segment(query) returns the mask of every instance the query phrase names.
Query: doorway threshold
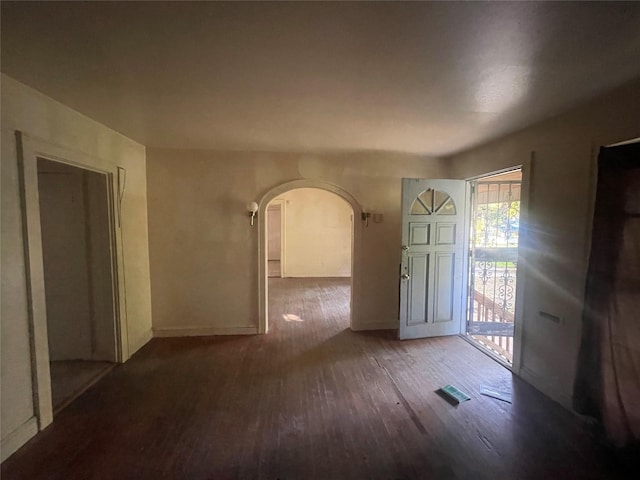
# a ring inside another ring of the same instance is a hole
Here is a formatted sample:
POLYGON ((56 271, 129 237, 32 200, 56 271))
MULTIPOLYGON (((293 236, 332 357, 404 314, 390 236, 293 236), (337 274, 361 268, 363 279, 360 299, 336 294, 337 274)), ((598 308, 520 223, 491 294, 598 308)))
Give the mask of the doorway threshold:
POLYGON ((491 358, 509 370, 513 372, 513 364, 509 362, 505 359, 482 345, 477 341, 472 338, 468 335, 464 334, 460 334, 459 337, 463 339, 467 342, 472 345, 483 353, 491 358))

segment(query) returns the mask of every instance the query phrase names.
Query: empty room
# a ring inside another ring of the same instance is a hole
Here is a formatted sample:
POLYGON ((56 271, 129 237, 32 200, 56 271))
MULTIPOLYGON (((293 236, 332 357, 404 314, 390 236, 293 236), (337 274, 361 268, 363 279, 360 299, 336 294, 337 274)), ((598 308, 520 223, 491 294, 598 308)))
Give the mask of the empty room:
POLYGON ((1 6, 1 226, 0 475, 6 480, 71 479, 635 479, 640 468, 640 227, 640 3, 633 2, 373 2, 2 1, 1 6))

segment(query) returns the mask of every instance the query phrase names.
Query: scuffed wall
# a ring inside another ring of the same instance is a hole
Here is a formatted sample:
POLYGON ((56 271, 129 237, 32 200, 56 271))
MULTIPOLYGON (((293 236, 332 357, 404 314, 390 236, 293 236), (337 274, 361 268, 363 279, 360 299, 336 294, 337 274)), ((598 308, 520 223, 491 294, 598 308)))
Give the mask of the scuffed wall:
POLYGON ((245 205, 251 201, 258 201, 274 187, 296 179, 315 179, 334 184, 350 193, 367 209, 383 215, 382 223, 371 222, 363 231, 362 248, 362 280, 360 290, 352 293, 357 303, 358 318, 352 318, 355 328, 398 328, 398 266, 400 259, 400 221, 401 177, 441 178, 445 172, 440 161, 423 157, 388 153, 319 154, 192 151, 148 148, 147 153, 149 224, 154 331, 161 334, 256 332, 258 323, 258 226, 250 227, 245 205))

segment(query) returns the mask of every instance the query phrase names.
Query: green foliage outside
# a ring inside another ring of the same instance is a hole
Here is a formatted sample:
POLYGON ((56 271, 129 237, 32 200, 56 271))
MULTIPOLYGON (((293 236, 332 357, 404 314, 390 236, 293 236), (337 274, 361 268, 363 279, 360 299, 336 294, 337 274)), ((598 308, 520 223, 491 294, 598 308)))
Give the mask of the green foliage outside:
POLYGON ((520 204, 519 200, 510 202, 503 202, 478 205, 476 210, 475 239, 475 245, 477 248, 506 247, 516 247, 518 244, 519 220, 520 204))

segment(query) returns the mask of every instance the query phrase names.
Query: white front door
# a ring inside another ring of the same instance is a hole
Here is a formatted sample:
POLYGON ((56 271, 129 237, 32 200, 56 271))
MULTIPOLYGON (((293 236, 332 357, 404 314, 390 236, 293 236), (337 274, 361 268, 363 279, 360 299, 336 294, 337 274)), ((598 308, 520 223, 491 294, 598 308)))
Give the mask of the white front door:
POLYGON ((400 289, 400 339, 407 339, 458 334, 462 332, 463 317, 464 267, 464 230, 466 182, 461 180, 402 179, 402 253, 400 289))

